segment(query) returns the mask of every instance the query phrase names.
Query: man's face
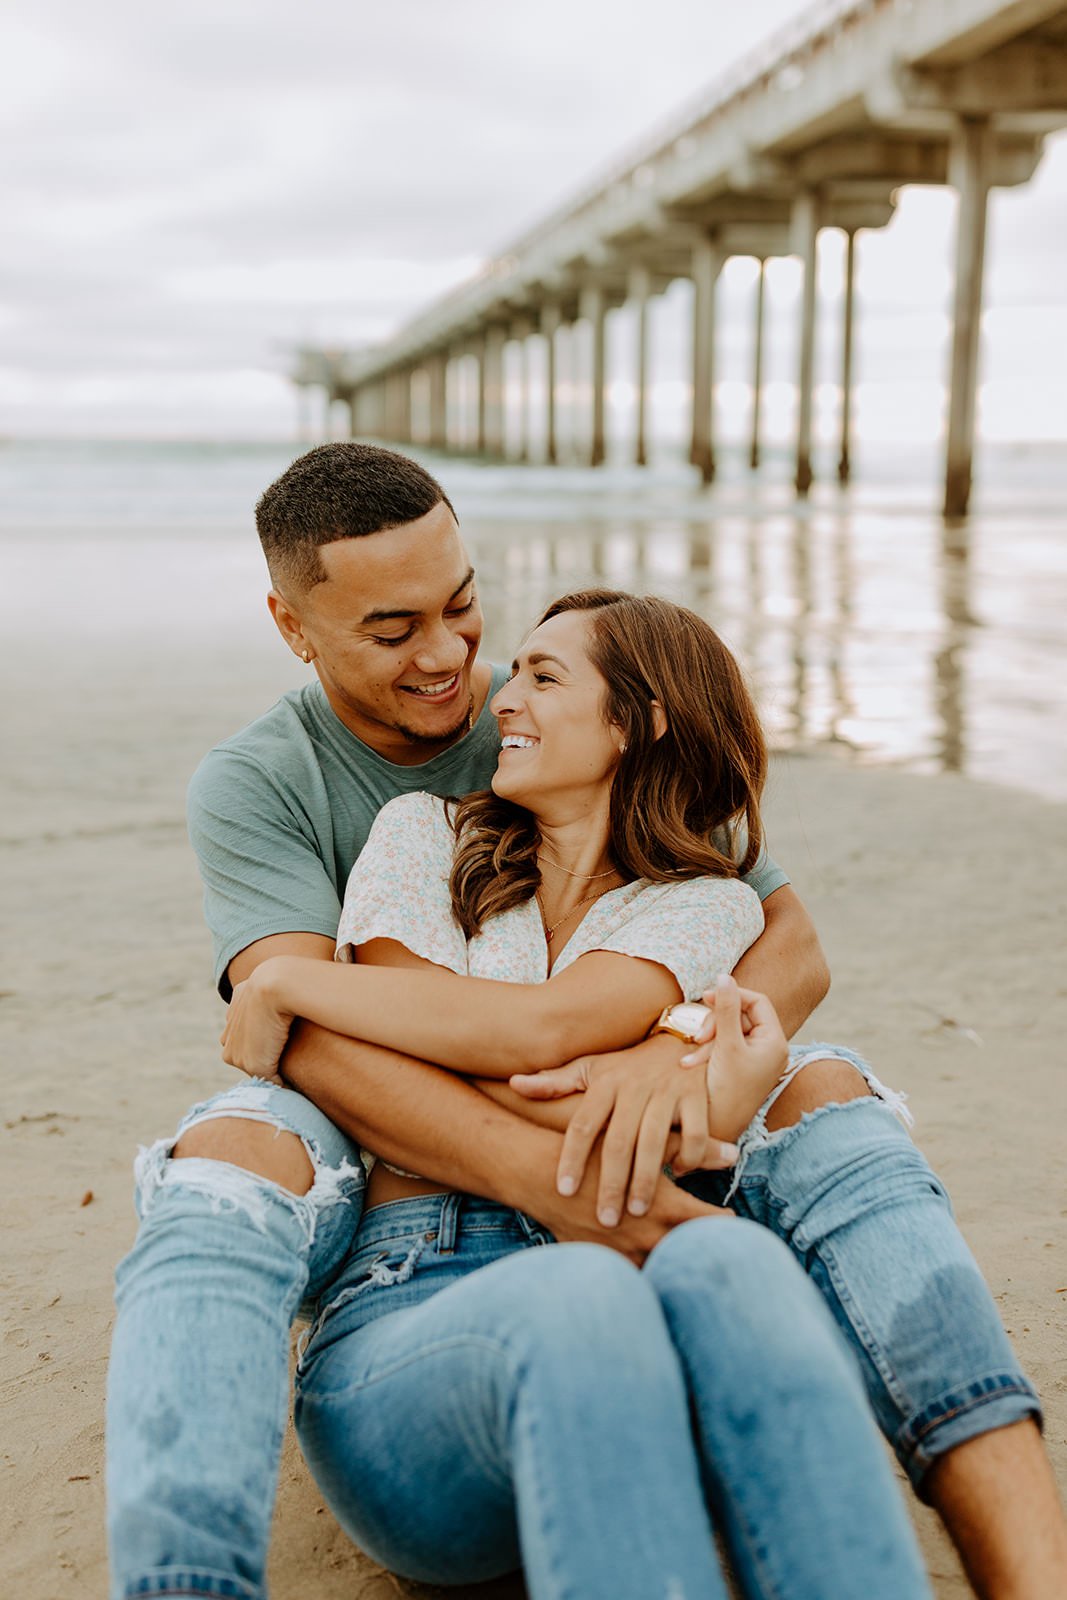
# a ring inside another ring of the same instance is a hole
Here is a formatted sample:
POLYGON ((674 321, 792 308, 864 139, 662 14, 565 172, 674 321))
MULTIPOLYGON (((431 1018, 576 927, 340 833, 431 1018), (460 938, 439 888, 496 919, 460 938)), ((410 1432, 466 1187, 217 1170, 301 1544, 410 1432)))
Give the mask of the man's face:
POLYGON ((472 570, 450 508, 442 501, 426 515, 409 524, 362 537, 338 540, 319 549, 326 579, 292 602, 272 603, 279 626, 295 650, 308 649, 333 710, 354 734, 389 759, 404 765, 424 760, 466 731, 472 702, 471 674, 483 630, 472 570))

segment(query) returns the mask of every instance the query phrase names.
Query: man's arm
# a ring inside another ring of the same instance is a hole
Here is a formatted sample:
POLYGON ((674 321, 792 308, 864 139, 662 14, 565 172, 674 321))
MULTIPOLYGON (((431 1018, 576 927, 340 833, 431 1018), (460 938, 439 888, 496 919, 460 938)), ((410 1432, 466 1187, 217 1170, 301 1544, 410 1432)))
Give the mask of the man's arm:
POLYGON ((793 1037, 826 995, 830 986, 830 972, 812 921, 796 893, 787 885, 777 889, 763 901, 765 930, 742 957, 732 973, 740 987, 767 995, 773 1004, 787 1037, 793 1037))
MULTIPOLYGON (((302 1022, 294 1030, 281 1068, 287 1081, 313 1101, 350 1136, 391 1163, 442 1183, 526 1211, 560 1238, 605 1243, 640 1262, 671 1226, 714 1211, 664 1180, 659 1186, 649 1214, 626 1218, 619 1227, 604 1228, 595 1220, 598 1163, 594 1162, 576 1196, 560 1197, 554 1179, 562 1147, 562 1136, 502 1108, 458 1076, 394 1052, 345 1038, 302 1022)), ((315 955, 332 960, 333 942, 313 934, 280 934, 255 942, 230 962, 229 978, 236 985, 262 961, 277 954, 315 955)))

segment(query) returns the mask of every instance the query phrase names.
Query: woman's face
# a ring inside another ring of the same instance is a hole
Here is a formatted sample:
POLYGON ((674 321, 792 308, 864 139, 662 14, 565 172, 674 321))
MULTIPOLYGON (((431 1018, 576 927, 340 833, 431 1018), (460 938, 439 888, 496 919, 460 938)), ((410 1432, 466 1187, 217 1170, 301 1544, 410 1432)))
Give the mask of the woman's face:
POLYGON ((503 745, 492 784, 494 792, 540 815, 564 802, 567 812, 606 800, 623 745, 622 732, 603 718, 606 682, 589 657, 590 613, 575 611, 557 615, 536 628, 523 645, 513 666, 513 675, 493 699, 490 708, 499 725, 503 745))

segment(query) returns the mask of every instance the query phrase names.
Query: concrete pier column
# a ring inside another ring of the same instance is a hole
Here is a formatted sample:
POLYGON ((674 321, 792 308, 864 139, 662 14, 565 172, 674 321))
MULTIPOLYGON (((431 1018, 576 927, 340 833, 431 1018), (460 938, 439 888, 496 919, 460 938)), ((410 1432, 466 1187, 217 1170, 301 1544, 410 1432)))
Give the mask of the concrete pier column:
POLYGON ((396 373, 388 373, 384 380, 383 435, 388 442, 394 443, 399 441, 399 411, 397 377, 396 373))
POLYGON ((486 446, 487 403, 486 386, 486 355, 483 341, 472 353, 477 361, 477 389, 475 447, 478 454, 484 454, 486 446))
POLYGON ((386 374, 380 381, 381 404, 380 415, 380 437, 389 443, 394 439, 393 428, 395 417, 394 378, 392 374, 386 374))
POLYGON ((561 313, 558 305, 548 304, 542 308, 540 316, 540 330, 546 342, 546 434, 545 459, 548 464, 556 464, 558 458, 556 396, 557 380, 557 352, 556 337, 561 321, 561 313))
POLYGON ((715 288, 723 260, 722 253, 716 241, 709 237, 697 240, 692 248, 693 309, 692 328, 692 423, 690 462, 699 468, 703 483, 708 484, 714 479, 716 467, 714 443, 715 305, 715 288))
POLYGON ((493 324, 486 328, 484 335, 481 375, 479 414, 480 426, 480 446, 485 454, 498 458, 504 455, 503 384, 504 380, 503 361, 505 331, 501 326, 493 324))
POLYGON ((400 443, 410 442, 410 375, 403 371, 395 371, 388 374, 385 380, 386 399, 385 412, 385 437, 389 442, 400 443))
POLYGON ((854 294, 855 232, 850 229, 846 234, 845 276, 842 313, 842 373, 841 380, 842 396, 840 452, 837 471, 840 484, 848 484, 851 474, 850 447, 853 372, 854 294))
POLYGON ((353 389, 352 394, 352 437, 358 438, 370 431, 366 425, 366 402, 368 402, 368 389, 353 389))
POLYGON ((386 381, 380 378, 375 384, 372 394, 372 409, 373 421, 372 432, 376 438, 387 438, 387 409, 388 393, 386 381))
POLYGON ((447 352, 439 352, 430 357, 428 364, 429 394, 429 429, 428 440, 430 447, 436 450, 446 450, 448 443, 447 373, 447 352))
POLYGON ((757 470, 760 460, 760 437, 761 427, 763 348, 764 337, 766 261, 762 257, 757 264, 759 268, 756 291, 752 386, 753 392, 752 426, 749 459, 750 469, 757 470))
POLYGON ((412 438, 411 372, 405 369, 394 375, 396 416, 394 437, 402 444, 411 444, 412 438))
POLYGON ((802 189, 795 197, 793 205, 793 248, 801 257, 803 270, 799 348, 797 453, 795 485, 799 496, 806 496, 813 480, 812 463, 812 429, 817 279, 817 245, 819 226, 819 197, 813 189, 802 189))
POLYGON ((591 332, 591 356, 590 371, 591 393, 591 427, 589 443, 589 465, 595 467, 604 463, 606 451, 605 420, 605 337, 606 303, 604 292, 598 285, 591 285, 582 290, 580 304, 580 318, 588 322, 591 332))
POLYGON ((967 513, 971 491, 987 207, 994 150, 993 131, 988 117, 960 117, 952 148, 949 176, 959 195, 949 409, 945 475, 944 516, 961 517, 967 513))
POLYGON ((525 329, 516 334, 516 341, 519 357, 517 367, 518 389, 518 434, 516 460, 521 463, 528 462, 530 453, 530 411, 529 398, 530 380, 528 343, 525 329))
POLYGON ((637 466, 647 465, 647 459, 649 304, 651 292, 651 274, 646 266, 634 266, 628 276, 627 295, 635 307, 636 327, 636 405, 634 461, 637 466))

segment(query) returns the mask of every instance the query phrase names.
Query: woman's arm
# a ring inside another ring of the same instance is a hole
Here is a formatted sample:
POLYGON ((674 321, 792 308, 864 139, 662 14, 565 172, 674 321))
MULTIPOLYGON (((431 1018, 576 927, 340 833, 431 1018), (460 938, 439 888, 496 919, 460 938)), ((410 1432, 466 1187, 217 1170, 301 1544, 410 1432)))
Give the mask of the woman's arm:
POLYGON ((677 979, 661 964, 612 951, 590 951, 547 983, 519 984, 462 976, 424 962, 402 971, 380 963, 388 953, 378 948, 395 942, 375 939, 361 949, 357 966, 284 956, 265 961, 235 990, 223 1042, 225 1060, 259 1074, 272 1072, 282 1052, 292 1020, 298 1015, 331 1031, 432 1060, 452 1070, 494 1079, 553 1066, 582 1053, 617 1050, 643 1036, 664 1007, 682 998, 677 979))

